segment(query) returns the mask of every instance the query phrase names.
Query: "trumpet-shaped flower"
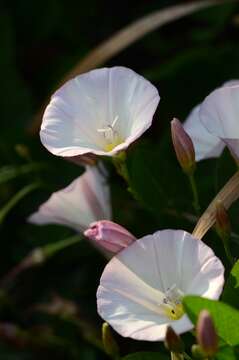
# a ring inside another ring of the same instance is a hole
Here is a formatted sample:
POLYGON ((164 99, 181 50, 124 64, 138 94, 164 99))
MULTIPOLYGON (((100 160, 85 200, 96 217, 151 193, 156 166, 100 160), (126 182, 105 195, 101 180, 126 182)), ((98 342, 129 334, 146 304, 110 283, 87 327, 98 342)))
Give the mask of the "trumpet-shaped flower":
POLYGON ((204 101, 201 106, 199 115, 202 123, 208 131, 226 144, 232 153, 237 158, 239 158, 239 124, 238 120, 239 114, 239 81, 237 83, 217 89, 208 96, 204 101))
MULTIPOLYGON (((225 146, 225 142, 218 135, 217 131, 210 131, 210 120, 204 116, 205 106, 204 101, 203 104, 197 105, 191 112, 185 121, 183 126, 186 131, 191 138, 193 142, 195 150, 196 161, 212 158, 220 156, 225 146)), ((222 89, 239 85, 239 81, 235 80, 231 80, 224 83, 221 88, 214 91, 222 89)), ((215 130, 218 125, 214 122, 215 130)), ((219 127, 223 126, 220 123, 219 127)), ((219 131, 221 129, 216 129, 219 131)))
POLYGON ((52 153, 59 156, 71 157, 91 153, 98 155, 103 155, 112 156, 120 151, 125 149, 143 133, 149 128, 152 122, 152 118, 160 99, 157 89, 148 81, 130 69, 122 67, 113 67, 94 70, 79 76, 69 81, 58 90, 52 97, 50 102, 45 111, 43 118, 40 135, 43 145, 52 153))
POLYGON ((224 268, 221 262, 215 255, 211 249, 201 241, 194 238, 187 232, 180 230, 164 230, 142 238, 136 241, 118 254, 108 263, 102 275, 97 293, 97 302, 99 315, 112 326, 117 332, 123 336, 139 340, 157 341, 165 338, 166 330, 168 326, 172 327, 176 333, 183 333, 194 327, 184 312, 182 304, 182 296, 190 294, 194 294, 213 299, 218 299, 222 290, 224 279, 224 268))
POLYGON ((190 137, 194 145, 195 153, 195 157, 196 161, 199 161, 205 159, 219 157, 224 149, 225 145, 220 139, 210 133, 200 120, 199 114, 200 110, 200 105, 197 105, 191 112, 187 118, 184 123, 184 128, 190 137))
POLYGON ((66 225, 78 231, 82 232, 87 229, 92 222, 102 219, 111 219, 110 193, 106 178, 97 167, 91 166, 86 169, 85 173, 73 181, 70 185, 63 189, 52 194, 46 202, 40 206, 37 212, 31 215, 28 219, 29 222, 41 225, 46 224, 54 223, 66 225))

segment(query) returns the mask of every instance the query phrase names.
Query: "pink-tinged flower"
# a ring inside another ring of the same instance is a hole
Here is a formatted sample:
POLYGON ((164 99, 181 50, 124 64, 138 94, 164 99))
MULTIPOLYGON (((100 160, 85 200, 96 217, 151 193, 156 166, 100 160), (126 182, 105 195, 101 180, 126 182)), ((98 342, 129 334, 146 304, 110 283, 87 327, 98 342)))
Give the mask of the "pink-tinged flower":
POLYGON ((205 127, 211 134, 219 139, 225 143, 236 158, 239 158, 239 125, 238 121, 239 113, 239 80, 235 86, 235 84, 217 89, 208 96, 201 105, 199 115, 202 123, 205 127))
POLYGON ((118 254, 108 263, 102 275, 97 293, 98 312, 102 318, 110 324, 117 332, 123 336, 139 340, 157 341, 165 338, 167 327, 171 326, 177 334, 185 332, 194 327, 184 312, 181 300, 184 295, 194 294, 213 299, 219 299, 224 283, 224 268, 221 262, 209 247, 201 241, 196 239, 190 234, 181 230, 164 230, 144 237, 136 241, 118 254))
POLYGON ((50 102, 45 111, 43 118, 40 135, 43 145, 52 153, 59 156, 69 157, 92 153, 98 155, 102 155, 113 156, 120 151, 125 149, 148 129, 152 122, 153 115, 160 99, 157 89, 148 81, 130 69, 123 67, 113 67, 94 70, 79 76, 69 81, 58 90, 52 97, 50 102))
POLYGON ((101 219, 111 219, 110 191, 105 177, 97 167, 91 166, 86 169, 85 173, 73 181, 70 185, 63 189, 52 194, 48 200, 39 207, 38 211, 29 217, 27 221, 40 225, 54 223, 66 225, 75 229, 76 230, 81 232, 87 229, 92 222, 101 219))
MULTIPOLYGON (((193 142, 195 150, 196 162, 204 159, 213 158, 219 157, 225 147, 225 143, 222 138, 218 136, 217 132, 210 130, 207 124, 206 124, 208 120, 204 120, 201 118, 205 116, 201 112, 205 105, 205 102, 204 105, 201 104, 196 106, 191 112, 185 121, 183 125, 186 131, 190 136, 193 142)), ((235 80, 231 80, 224 83, 220 89, 219 87, 216 91, 222 89, 239 85, 239 81, 235 80)))
POLYGON ((122 250, 129 246, 130 244, 136 240, 136 239, 130 232, 120 225, 111 221, 107 220, 99 220, 101 221, 91 223, 89 228, 84 232, 84 235, 94 241, 95 241, 104 248, 109 251, 113 253, 117 253, 122 250))

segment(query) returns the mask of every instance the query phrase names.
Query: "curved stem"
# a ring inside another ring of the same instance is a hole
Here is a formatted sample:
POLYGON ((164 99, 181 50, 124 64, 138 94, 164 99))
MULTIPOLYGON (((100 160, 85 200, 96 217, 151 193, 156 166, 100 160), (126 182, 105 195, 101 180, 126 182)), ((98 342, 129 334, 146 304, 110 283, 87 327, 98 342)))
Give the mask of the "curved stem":
POLYGON ((200 208, 198 192, 197 187, 195 180, 195 178, 193 174, 192 174, 188 175, 188 176, 191 187, 193 196, 193 206, 196 213, 198 216, 200 213, 200 208))
POLYGON ((207 232, 214 224, 216 220, 216 211, 218 202, 221 202, 227 210, 232 204, 234 202, 239 198, 239 171, 237 171, 229 180, 226 184, 216 196, 203 214, 198 221, 193 231, 192 235, 201 240, 207 232))

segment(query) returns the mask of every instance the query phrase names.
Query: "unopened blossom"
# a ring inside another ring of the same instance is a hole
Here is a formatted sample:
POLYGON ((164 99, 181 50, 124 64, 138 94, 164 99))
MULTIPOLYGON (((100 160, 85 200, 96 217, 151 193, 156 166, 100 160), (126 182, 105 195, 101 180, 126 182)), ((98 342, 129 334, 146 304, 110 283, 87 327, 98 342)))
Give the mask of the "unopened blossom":
POLYGON ((214 324, 212 318, 207 310, 202 310, 199 315, 199 316, 196 328, 196 334, 198 342, 205 355, 210 357, 215 355, 218 350, 218 338, 214 324))
POLYGON ((193 143, 190 137, 186 132, 178 119, 174 118, 171 122, 171 131, 172 139, 174 147, 178 161, 179 162, 181 167, 186 174, 193 174, 196 165, 195 160, 195 152, 193 143))
POLYGON ((125 149, 134 141, 144 133, 151 125, 153 116, 160 99, 157 89, 148 81, 130 69, 123 67, 113 67, 94 70, 78 76, 64 84, 59 90, 54 93, 49 104, 46 109, 43 118, 40 134, 41 140, 44 146, 52 153, 59 156, 68 157, 72 157, 92 153, 98 155, 114 156, 120 151, 125 149))
POLYGON ((31 215, 28 219, 29 222, 41 225, 54 223, 68 226, 76 230, 81 232, 87 229, 92 222, 101 219, 111 219, 110 191, 107 182, 107 180, 103 173, 95 165, 87 168, 83 175, 74 180, 70 185, 63 189, 52 194, 46 202, 40 206, 37 212, 31 215))
POLYGON ((107 220, 102 220, 95 222, 91 223, 89 228, 84 232, 84 235, 97 243, 107 250, 113 253, 117 253, 125 248, 129 245, 136 240, 135 236, 130 233, 130 232, 120 225, 111 221, 107 220))
POLYGON ((218 299, 221 293, 224 282, 224 268, 221 262, 208 246, 185 231, 179 230, 164 230, 144 237, 136 241, 118 254, 108 263, 102 275, 97 293, 98 314, 106 321, 122 336, 140 340, 156 341, 165 339, 167 327, 171 326, 178 335, 193 328, 193 325, 185 313, 182 304, 182 299, 185 295, 193 294, 212 299, 218 299))
MULTIPOLYGON (((205 103, 205 102, 196 106, 191 112, 187 118, 183 125, 185 130, 190 136, 193 142, 195 150, 196 161, 204 160, 203 159, 219 157, 226 145, 222 138, 218 136, 217 131, 210 131, 208 124, 207 126, 208 119, 204 119, 205 103)), ((214 91, 226 88, 234 87, 239 85, 239 81, 235 80, 231 80, 226 82, 219 88, 214 91)), ((219 128, 223 126, 223 124, 219 124, 219 128)), ((215 127, 218 126, 214 122, 215 127)))

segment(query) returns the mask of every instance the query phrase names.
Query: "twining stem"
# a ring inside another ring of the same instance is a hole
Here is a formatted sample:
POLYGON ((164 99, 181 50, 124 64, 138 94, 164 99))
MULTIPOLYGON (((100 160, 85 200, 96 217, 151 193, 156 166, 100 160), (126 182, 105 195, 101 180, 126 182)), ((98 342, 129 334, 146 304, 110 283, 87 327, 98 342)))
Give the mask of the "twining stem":
POLYGON ((200 213, 200 208, 198 192, 197 187, 195 180, 194 174, 189 174, 188 176, 192 191, 193 197, 193 206, 196 213, 198 216, 200 213))
POLYGON ((50 257, 54 255, 58 252, 81 241, 84 236, 76 235, 71 237, 61 240, 51 244, 48 244, 44 246, 36 248, 29 253, 25 258, 8 272, 0 282, 0 287, 4 287, 13 282, 18 275, 28 268, 33 267, 39 265, 43 263, 50 257))
POLYGON ((220 201, 226 209, 230 208, 233 202, 235 202, 239 197, 239 171, 237 171, 229 180, 226 184, 216 196, 203 214, 198 221, 193 231, 192 235, 201 240, 207 232, 214 224, 216 220, 217 206, 220 201))

